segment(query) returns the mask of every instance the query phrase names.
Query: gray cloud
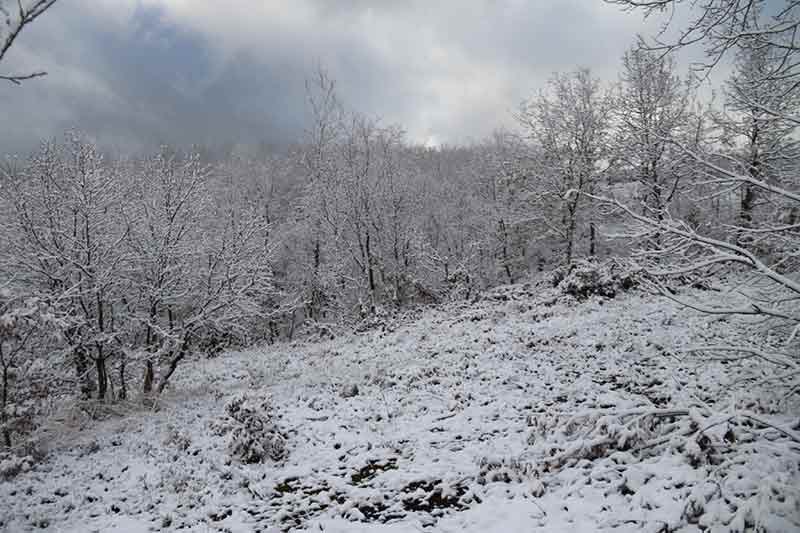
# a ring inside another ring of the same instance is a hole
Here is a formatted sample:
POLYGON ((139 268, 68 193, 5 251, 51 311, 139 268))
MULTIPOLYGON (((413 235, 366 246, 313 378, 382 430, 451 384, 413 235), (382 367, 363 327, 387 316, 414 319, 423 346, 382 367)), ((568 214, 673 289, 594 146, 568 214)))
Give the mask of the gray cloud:
POLYGON ((302 135, 306 119, 304 81, 319 62, 337 79, 341 98, 353 108, 403 125, 413 140, 455 143, 482 137, 495 128, 512 123, 508 112, 556 71, 589 65, 599 76, 614 80, 621 52, 632 43, 636 31, 647 31, 639 15, 625 14, 597 0, 456 0, 430 1, 304 0, 255 2, 244 0, 221 2, 193 0, 88 0, 59 3, 24 34, 3 69, 45 68, 51 75, 18 87, 0 84, 0 152, 27 150, 41 138, 52 137, 75 125, 107 145, 134 151, 157 143, 290 142, 302 135))

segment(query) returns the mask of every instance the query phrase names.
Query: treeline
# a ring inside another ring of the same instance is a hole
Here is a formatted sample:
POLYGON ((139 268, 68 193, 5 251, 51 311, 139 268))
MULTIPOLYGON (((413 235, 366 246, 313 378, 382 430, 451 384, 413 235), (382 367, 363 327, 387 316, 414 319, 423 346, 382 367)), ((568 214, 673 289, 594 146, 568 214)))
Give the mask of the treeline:
POLYGON ((797 88, 777 77, 769 84, 762 75, 782 59, 757 47, 741 48, 720 109, 697 98, 691 78, 680 76, 671 57, 636 47, 624 54, 619 82, 604 85, 585 69, 555 75, 541 91, 519 106, 517 132, 499 132, 483 142, 461 147, 424 148, 408 141, 400 127, 381 123, 346 107, 337 98, 334 82, 322 71, 308 85, 313 121, 303 141, 286 152, 234 153, 217 160, 169 148, 140 159, 108 158, 85 136, 71 131, 62 140, 45 142, 26 160, 8 159, 0 178, 0 349, 3 431, 6 444, 27 411, 55 392, 108 400, 162 392, 181 363, 194 354, 323 331, 333 324, 349 326, 407 306, 467 297, 488 286, 524 279, 530 272, 570 264, 585 257, 626 254, 641 248, 669 255, 669 231, 632 231, 625 213, 596 198, 617 199, 655 225, 679 219, 690 229, 723 238, 731 235, 738 245, 776 247, 754 229, 780 224, 797 229, 798 205, 766 198, 761 182, 797 189, 795 122, 788 118, 798 109, 797 88), (725 179, 728 174, 752 177, 757 183, 725 179), (631 240, 611 239, 624 232, 631 240))

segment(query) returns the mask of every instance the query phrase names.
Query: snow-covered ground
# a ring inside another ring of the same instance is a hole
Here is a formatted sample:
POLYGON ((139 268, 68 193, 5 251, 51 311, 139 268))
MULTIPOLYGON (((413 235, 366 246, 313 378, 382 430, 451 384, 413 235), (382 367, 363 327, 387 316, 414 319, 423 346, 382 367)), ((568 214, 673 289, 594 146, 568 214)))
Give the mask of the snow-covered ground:
MULTIPOLYGON (((730 342, 746 330, 740 321, 702 315, 636 291, 610 299, 596 297, 580 302, 537 283, 499 288, 474 301, 423 310, 414 320, 322 342, 285 344, 226 355, 182 367, 171 389, 154 407, 110 406, 119 413, 79 431, 53 430, 50 457, 32 469, 0 484, 0 529, 13 532, 40 530, 72 532, 207 531, 453 532, 730 531, 800 531, 798 459, 778 432, 756 425, 749 431, 707 413, 759 413, 786 429, 797 423, 796 397, 781 400, 779 392, 757 384, 774 370, 752 360, 702 363, 682 356, 682 346, 730 342), (244 395, 247 404, 270 415, 286 440, 285 459, 245 465, 230 455, 231 421, 225 406, 244 395), (682 438, 681 430, 704 421, 709 425, 682 438)), ((716 291, 695 291, 712 298, 716 291)))

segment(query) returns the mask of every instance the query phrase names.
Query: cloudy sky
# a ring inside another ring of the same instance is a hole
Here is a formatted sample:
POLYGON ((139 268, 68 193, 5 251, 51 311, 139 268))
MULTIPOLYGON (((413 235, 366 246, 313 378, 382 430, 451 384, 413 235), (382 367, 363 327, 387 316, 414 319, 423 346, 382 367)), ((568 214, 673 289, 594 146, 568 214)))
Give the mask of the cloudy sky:
POLYGON ((638 32, 652 32, 656 21, 643 22, 640 14, 626 14, 599 0, 215 0, 61 0, 21 36, 0 71, 46 69, 50 75, 18 86, 0 84, 0 152, 26 151, 41 138, 59 135, 67 128, 78 127, 108 146, 132 150, 159 143, 281 142, 301 137, 306 119, 304 82, 321 63, 338 82, 340 96, 349 106, 403 126, 412 140, 430 144, 468 142, 511 122, 510 112, 520 100, 541 86, 552 72, 588 65, 602 78, 615 79, 620 56, 638 32))

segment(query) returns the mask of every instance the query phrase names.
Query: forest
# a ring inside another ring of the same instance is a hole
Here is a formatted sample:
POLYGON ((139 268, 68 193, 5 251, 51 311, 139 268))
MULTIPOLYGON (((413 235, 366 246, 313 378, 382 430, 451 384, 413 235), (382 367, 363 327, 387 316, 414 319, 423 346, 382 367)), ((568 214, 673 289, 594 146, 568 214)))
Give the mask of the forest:
MULTIPOLYGON (((578 302, 608 301, 619 317, 643 318, 612 302, 633 293, 658 314, 673 309, 669 324, 694 324, 684 335, 696 341, 675 349, 662 339, 659 358, 680 358, 677 367, 737 369, 736 390, 769 390, 745 409, 714 395, 692 397, 590 414, 575 405, 569 420, 550 421, 565 441, 542 457, 536 476, 515 462, 501 467, 541 485, 550 472, 616 453, 669 455, 676 448, 717 472, 740 456, 775 459, 787 476, 767 500, 785 504, 778 513, 759 495, 733 491, 741 501, 758 502, 763 515, 740 503, 696 529, 687 503, 677 519, 659 529, 651 519, 626 522, 635 531, 791 531, 800 526, 799 466, 800 324, 800 80, 797 37, 800 3, 751 0, 605 0, 605 9, 622 9, 645 15, 686 12, 675 37, 643 35, 619 59, 616 79, 606 80, 582 66, 555 74, 522 102, 510 102, 515 128, 499 128, 489 138, 461 145, 423 146, 407 137, 402 124, 387 124, 341 99, 334 73, 321 66, 306 77, 305 94, 310 120, 304 135, 285 146, 163 146, 152 153, 115 155, 79 125, 24 155, 6 155, 0 169, 0 368, 2 372, 0 476, 10 484, 46 461, 40 439, 55 413, 90 413, 97 426, 114 413, 166 409, 197 374, 213 367, 231 373, 225 354, 313 352, 312 346, 340 346, 359 335, 389 335, 427 313, 482 308, 490 299, 535 301, 555 291, 578 302), (701 47, 704 58, 687 69, 676 55, 688 47, 701 47), (705 333, 718 326, 730 328, 706 343, 705 333), (710 455, 727 446, 737 452, 715 460, 710 455)), ((9 74, 2 69, 5 52, 56 1, 0 2, 0 81, 26 87, 44 72, 9 74)), ((347 519, 389 525, 391 516, 372 505, 347 519)), ((226 406, 229 417, 260 416, 253 399, 226 406)), ((365 384, 359 387, 334 396, 364 398, 365 384)), ((263 450, 243 463, 269 461, 263 450)), ((287 481, 280 498, 297 489, 287 481)), ((637 363, 622 377, 647 367, 637 363)), ((587 532, 608 526, 583 524, 587 532)), ((292 440, 284 430, 280 447, 292 440)), ((552 523, 541 531, 563 530, 552 523)), ((292 521, 288 531, 306 526, 292 521)))

